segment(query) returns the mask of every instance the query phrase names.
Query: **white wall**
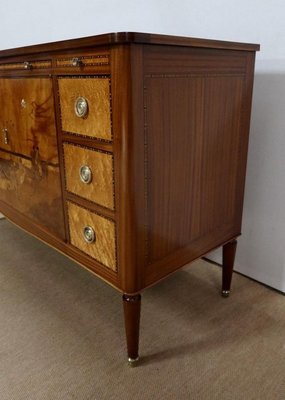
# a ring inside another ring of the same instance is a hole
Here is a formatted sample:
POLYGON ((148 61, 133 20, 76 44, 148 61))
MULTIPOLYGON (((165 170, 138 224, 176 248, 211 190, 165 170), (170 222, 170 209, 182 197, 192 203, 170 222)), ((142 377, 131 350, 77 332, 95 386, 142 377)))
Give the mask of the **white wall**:
MULTIPOLYGON (((285 186, 284 182, 285 170, 284 158, 285 140, 285 28, 284 20, 285 6, 284 0, 241 0, 237 1, 221 0, 206 0, 202 1, 184 0, 146 0, 142 1, 126 0, 84 0, 52 0, 48 1, 28 0, 1 1, 0 49, 115 31, 141 31, 260 43, 261 51, 257 56, 252 122, 242 237, 239 242, 236 264, 236 269, 256 279, 266 283, 285 292, 285 242, 285 186)), ((215 253, 214 258, 219 259, 221 253, 215 253)))

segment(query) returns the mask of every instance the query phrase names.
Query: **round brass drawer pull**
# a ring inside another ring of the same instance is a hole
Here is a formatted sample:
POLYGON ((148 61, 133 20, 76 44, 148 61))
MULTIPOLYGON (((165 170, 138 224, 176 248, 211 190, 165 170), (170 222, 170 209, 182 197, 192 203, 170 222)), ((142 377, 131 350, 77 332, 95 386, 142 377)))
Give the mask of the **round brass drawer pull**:
POLYGON ((82 165, 84 166, 81 166, 79 171, 80 179, 84 184, 88 184, 91 183, 92 179, 92 170, 86 165, 82 165))
POLYGON ((80 118, 84 118, 87 116, 88 112, 88 104, 87 100, 83 97, 78 97, 75 102, 74 108, 76 116, 80 118))
POLYGON ((91 243, 95 242, 96 238, 96 236, 95 232, 93 228, 89 226, 85 226, 87 227, 84 227, 83 232, 84 239, 87 243, 91 243))

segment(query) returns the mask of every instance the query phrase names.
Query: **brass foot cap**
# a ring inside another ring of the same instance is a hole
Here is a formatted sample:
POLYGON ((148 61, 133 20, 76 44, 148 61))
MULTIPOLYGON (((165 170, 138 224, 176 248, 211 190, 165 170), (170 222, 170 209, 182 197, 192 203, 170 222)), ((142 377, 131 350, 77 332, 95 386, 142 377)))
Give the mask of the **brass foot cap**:
POLYGON ((128 360, 128 365, 131 367, 135 367, 137 364, 139 360, 139 357, 135 358, 136 359, 129 357, 128 360))
POLYGON ((228 290, 222 290, 221 295, 222 293, 222 297, 226 298, 229 297, 230 293, 230 291, 228 290))

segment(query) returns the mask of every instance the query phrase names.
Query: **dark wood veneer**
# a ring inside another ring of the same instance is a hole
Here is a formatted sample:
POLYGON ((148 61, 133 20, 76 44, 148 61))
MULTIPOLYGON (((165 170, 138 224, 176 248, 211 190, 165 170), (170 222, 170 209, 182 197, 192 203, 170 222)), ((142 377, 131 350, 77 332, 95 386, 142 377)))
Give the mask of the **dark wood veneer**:
POLYGON ((236 238, 240 236, 253 82, 255 53, 259 49, 259 45, 161 35, 123 32, 0 51, 0 104, 3 111, 0 117, 0 134, 6 125, 13 134, 11 142, 6 143, 5 131, 0 140, 0 211, 19 226, 79 263, 123 293, 126 332, 129 358, 135 360, 138 355, 141 292, 186 264, 206 254, 219 246, 223 246, 223 294, 227 295, 230 289, 236 244, 236 238), (91 191, 78 189, 80 154, 91 154, 89 148, 112 155, 113 170, 101 163, 100 178, 102 194, 104 190, 105 174, 112 173, 114 200, 114 208, 101 197, 90 198, 91 191), (106 243, 115 243, 112 259, 116 261, 107 267, 95 260, 105 257, 91 257, 92 251, 86 250, 81 223, 80 212, 89 223, 96 214, 112 222, 100 232, 102 251, 108 253, 106 243), (88 79, 106 77, 110 78, 110 98, 105 96, 99 115, 102 122, 100 129, 93 129, 98 85, 90 91, 88 79), (72 193, 67 190, 63 147, 64 143, 74 144, 73 149, 77 149, 75 175, 69 178, 77 189, 72 193), (84 120, 78 121, 73 113, 75 99, 83 95, 93 104, 84 120), (20 104, 27 92, 30 104, 43 104, 39 112, 25 114, 20 104), (85 94, 78 78, 76 88, 68 79, 69 89, 59 91, 58 80, 72 77, 85 79, 85 94), (66 106, 65 129, 61 120, 61 104, 66 106), (81 58, 87 62, 73 65, 73 58, 81 58), (25 62, 29 62, 36 67, 24 70, 25 62), (72 216, 68 214, 68 204, 76 205, 71 208, 72 216), (102 129, 108 125, 109 135, 102 129), (73 231, 70 236, 71 216, 73 231), (70 126, 68 116, 74 121, 70 126), (70 87, 74 93, 69 97, 70 87))
POLYGON ((206 48, 242 50, 251 51, 259 51, 259 45, 255 44, 240 43, 227 41, 214 40, 164 35, 148 33, 126 32, 119 32, 117 33, 111 33, 81 38, 36 45, 21 47, 13 49, 2 50, 0 57, 14 57, 20 55, 29 55, 40 54, 43 56, 52 52, 56 52, 63 53, 63 49, 67 52, 76 51, 74 50, 79 49, 81 54, 83 49, 93 48, 99 46, 137 43, 140 44, 154 44, 193 47, 201 47, 206 48))
POLYGON ((230 291, 232 276, 233 269, 235 256, 237 244, 237 240, 233 240, 233 241, 226 243, 223 247, 223 260, 222 291, 222 295, 224 295, 224 297, 227 297, 230 291))
POLYGON ((123 302, 125 321, 126 332, 127 346, 128 356, 131 363, 138 361, 139 339, 140 322, 141 302, 141 294, 132 296, 128 295, 123 295, 123 302))

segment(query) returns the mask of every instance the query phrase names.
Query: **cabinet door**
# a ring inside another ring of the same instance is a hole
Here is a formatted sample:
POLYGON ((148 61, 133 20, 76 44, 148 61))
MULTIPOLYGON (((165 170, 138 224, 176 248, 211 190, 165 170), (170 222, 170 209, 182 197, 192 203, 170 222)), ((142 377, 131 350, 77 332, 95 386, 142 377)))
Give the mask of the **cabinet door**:
POLYGON ((0 125, 1 131, 0 148, 4 149, 23 156, 31 157, 36 150, 42 161, 57 164, 58 160, 56 131, 54 117, 54 109, 52 85, 52 80, 49 78, 29 78, 25 79, 17 78, 0 79, 0 125))
POLYGON ((58 157, 56 128, 55 124, 52 82, 51 78, 24 78, 0 79, 0 130, 1 137, 0 144, 0 201, 4 202, 29 218, 34 222, 61 238, 65 237, 63 217, 63 211, 60 178, 58 157))

